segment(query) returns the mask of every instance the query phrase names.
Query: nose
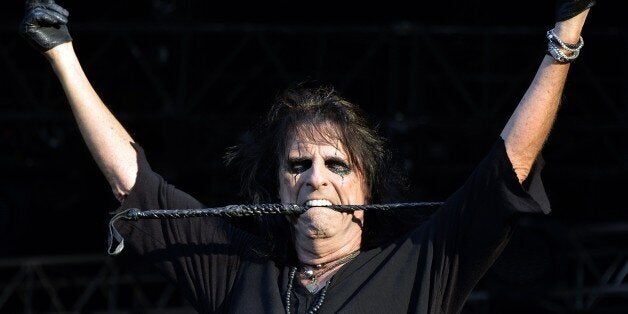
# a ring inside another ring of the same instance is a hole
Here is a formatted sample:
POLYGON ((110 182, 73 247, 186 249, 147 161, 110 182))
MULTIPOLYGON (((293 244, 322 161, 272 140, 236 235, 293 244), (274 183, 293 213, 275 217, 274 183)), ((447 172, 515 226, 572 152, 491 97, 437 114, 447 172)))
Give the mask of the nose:
POLYGON ((316 190, 317 190, 324 186, 327 186, 329 183, 325 172, 326 168, 322 165, 315 163, 311 167, 307 172, 306 185, 310 186, 316 190))

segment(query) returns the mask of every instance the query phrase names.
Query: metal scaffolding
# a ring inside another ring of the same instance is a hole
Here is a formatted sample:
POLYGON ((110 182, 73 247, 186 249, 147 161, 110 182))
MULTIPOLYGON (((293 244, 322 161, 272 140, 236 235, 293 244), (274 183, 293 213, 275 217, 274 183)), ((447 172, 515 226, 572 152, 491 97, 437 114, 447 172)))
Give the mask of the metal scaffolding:
MULTIPOLYGON (((469 298, 463 313, 499 313, 521 311, 521 306, 525 304, 526 313, 624 313, 628 302, 628 244, 620 240, 628 237, 628 223, 611 223, 567 226, 536 219, 522 221, 520 231, 541 235, 534 244, 535 253, 525 252, 527 260, 504 261, 521 256, 521 242, 513 241, 469 298), (540 257, 545 259, 541 267, 530 267, 529 262, 540 257), (533 276, 534 281, 520 277, 521 267, 526 276, 533 276), (545 246, 552 248, 550 256, 536 256, 549 253, 545 246)), ((90 255, 66 255, 0 259, 0 312, 47 313, 149 312, 154 313, 192 313, 193 309, 172 284, 156 273, 117 264, 115 259, 102 254, 90 255)))
MULTIPOLYGON (((368 24, 189 22, 182 18, 156 19, 167 11, 168 1, 153 1, 161 4, 147 21, 107 22, 111 16, 70 23, 75 47, 87 74, 101 97, 146 151, 152 168, 205 203, 219 205, 236 203, 237 184, 222 164, 222 150, 233 144, 264 114, 276 93, 297 82, 332 84, 372 116, 413 182, 414 200, 442 200, 457 188, 494 141, 531 79, 543 55, 545 27, 509 26, 429 25, 405 21, 368 24)), ((58 255, 58 251, 101 251, 107 213, 117 206, 100 174, 83 145, 61 89, 46 61, 16 35, 14 25, 0 27, 0 85, 6 87, 0 98, 0 216, 2 245, 0 311, 36 313, 48 312, 123 311, 146 309, 187 313, 191 309, 173 287, 156 275, 128 273, 103 255, 58 255), (44 255, 38 258, 10 258, 34 252, 44 255), (81 233, 81 241, 58 241, 81 233)), ((558 120, 544 152, 548 165, 543 173, 557 222, 570 221, 574 227, 535 222, 525 228, 542 228, 552 259, 537 260, 555 273, 532 284, 516 277, 508 257, 517 256, 517 238, 468 301, 467 313, 495 313, 508 300, 552 313, 584 312, 610 313, 628 303, 626 276, 628 271, 627 246, 616 239, 626 238, 627 211, 618 198, 625 192, 628 173, 628 86, 628 58, 607 58, 610 42, 615 55, 624 55, 628 44, 624 29, 591 25, 585 31, 586 44, 578 61, 573 64, 558 120), (503 287, 517 287, 516 294, 505 293, 503 287)), ((189 15, 195 12, 192 2, 186 2, 189 15)), ((541 272, 537 264, 527 270, 541 272)))
POLYGON ((132 273, 120 266, 111 258, 105 255, 60 255, 23 258, 4 259, 0 261, 0 270, 3 274, 2 289, 0 296, 0 311, 7 313, 83 313, 88 312, 93 313, 104 312, 108 313, 139 312, 164 313, 193 313, 194 311, 173 286, 159 275, 147 273, 142 274, 132 273))

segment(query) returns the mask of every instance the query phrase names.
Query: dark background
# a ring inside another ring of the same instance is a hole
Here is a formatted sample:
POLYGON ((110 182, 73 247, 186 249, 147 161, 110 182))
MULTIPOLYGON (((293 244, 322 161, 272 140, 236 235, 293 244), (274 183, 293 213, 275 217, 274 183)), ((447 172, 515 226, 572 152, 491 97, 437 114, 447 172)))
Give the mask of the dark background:
MULTIPOLYGON (((65 1, 60 3, 70 10, 70 27, 76 51, 95 89, 146 152, 153 168, 174 184, 211 206, 241 203, 236 179, 222 163, 222 153, 265 113, 275 94, 297 82, 312 81, 334 85, 344 96, 363 107, 389 141, 390 146, 412 180, 411 200, 444 201, 463 181, 494 141, 532 78, 544 53, 546 31, 553 26, 552 2, 498 3, 479 1, 446 1, 411 4, 387 1, 372 4, 352 2, 228 2, 156 0, 115 2, 65 1)), ((615 279, 619 288, 590 309, 621 310, 628 300, 621 266, 628 263, 616 254, 625 253, 628 216, 624 199, 628 190, 627 99, 627 35, 623 6, 607 0, 593 8, 583 34, 586 43, 578 60, 573 64, 559 116, 543 154, 547 163, 543 177, 554 212, 549 217, 525 219, 507 249, 480 287, 492 292, 490 299, 476 295, 476 303, 489 302, 492 310, 531 304, 505 292, 563 288, 577 285, 579 255, 588 254, 597 271, 591 271, 580 286, 602 286, 615 279), (603 247, 606 255, 595 255, 603 247)), ((107 214, 119 205, 81 139, 64 96, 46 60, 15 33, 23 12, 22 3, 10 2, 0 12, 0 256, 6 258, 94 253, 105 255, 107 214)), ((574 299, 570 296, 561 301, 571 304, 574 299)))

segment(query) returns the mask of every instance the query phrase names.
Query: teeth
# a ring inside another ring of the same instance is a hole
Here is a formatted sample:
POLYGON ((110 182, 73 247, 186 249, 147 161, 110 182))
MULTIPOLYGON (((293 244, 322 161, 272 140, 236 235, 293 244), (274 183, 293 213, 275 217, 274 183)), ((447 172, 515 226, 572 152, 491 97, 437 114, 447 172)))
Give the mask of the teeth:
POLYGON ((310 200, 305 203, 306 206, 314 207, 317 206, 328 206, 333 204, 330 201, 326 200, 310 200))

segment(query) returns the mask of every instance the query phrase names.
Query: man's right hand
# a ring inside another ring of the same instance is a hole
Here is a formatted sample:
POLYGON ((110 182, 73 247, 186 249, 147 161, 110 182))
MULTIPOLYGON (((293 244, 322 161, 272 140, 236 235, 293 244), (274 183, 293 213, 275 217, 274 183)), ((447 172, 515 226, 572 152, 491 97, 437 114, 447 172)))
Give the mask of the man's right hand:
POLYGON ((72 41, 67 26, 69 12, 65 9, 54 2, 54 0, 26 0, 25 5, 26 14, 19 27, 19 34, 23 37, 35 48, 41 52, 47 51, 54 47, 64 43, 72 41))

